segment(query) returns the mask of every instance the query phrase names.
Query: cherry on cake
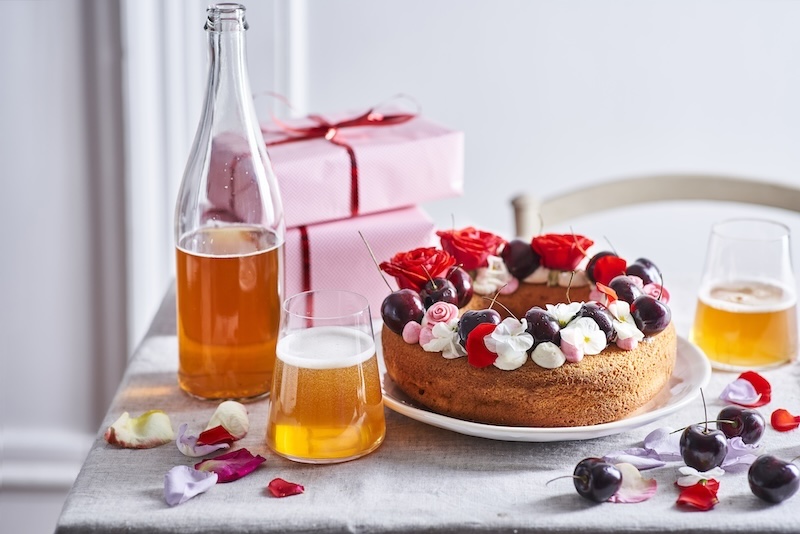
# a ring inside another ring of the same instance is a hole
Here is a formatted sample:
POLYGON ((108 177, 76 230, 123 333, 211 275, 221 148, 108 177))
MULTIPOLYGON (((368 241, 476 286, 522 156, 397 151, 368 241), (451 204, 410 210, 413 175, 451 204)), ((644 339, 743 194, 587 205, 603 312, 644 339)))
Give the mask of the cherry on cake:
POLYGON ((383 301, 383 356, 389 377, 412 400, 440 414, 486 424, 533 427, 568 427, 594 425, 622 419, 648 403, 668 384, 675 363, 677 340, 660 271, 653 262, 641 257, 630 263, 613 252, 603 251, 586 258, 593 241, 578 234, 543 234, 529 241, 517 240, 507 241, 491 233, 471 228, 439 232, 442 248, 428 247, 400 253, 379 265, 382 270, 395 278, 400 288, 383 301))

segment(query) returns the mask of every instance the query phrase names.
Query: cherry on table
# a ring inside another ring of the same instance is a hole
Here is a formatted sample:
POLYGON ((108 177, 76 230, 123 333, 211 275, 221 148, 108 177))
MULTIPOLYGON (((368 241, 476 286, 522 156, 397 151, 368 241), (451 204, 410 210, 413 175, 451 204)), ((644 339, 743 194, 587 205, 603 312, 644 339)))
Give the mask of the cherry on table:
POLYGON ((432 279, 427 282, 420 291, 419 295, 422 300, 425 310, 437 302, 444 302, 457 305, 458 301, 458 295, 455 287, 452 282, 444 278, 437 277, 432 279))
POLYGON ((419 294, 411 289, 402 289, 390 293, 383 301, 381 307, 381 315, 384 323, 390 330, 401 336, 404 328, 407 323, 413 321, 421 323, 425 310, 424 306, 419 294))
POLYGON ((609 287, 615 291, 619 300, 623 300, 629 304, 633 303, 635 299, 645 294, 627 275, 619 275, 612 279, 609 284, 609 287))
POLYGON ((669 307, 661 301, 648 295, 642 295, 634 300, 631 306, 631 314, 636 324, 637 328, 647 335, 653 335, 665 330, 671 321, 671 311, 669 307))
POLYGON ((500 314, 496 311, 492 309, 484 309, 482 310, 469 310, 463 313, 459 321, 457 331, 459 342, 463 347, 466 347, 466 341, 469 334, 477 325, 484 323, 500 324, 501 320, 500 314))
POLYGON ((501 256, 510 274, 516 278, 522 280, 534 272, 540 266, 540 257, 533 249, 530 242, 524 241, 519 239, 515 239, 505 244, 501 256))
POLYGON ((744 408, 739 406, 727 406, 718 413, 716 426, 720 430, 729 438, 740 437, 745 444, 753 444, 758 442, 764 434, 766 426, 765 420, 761 413, 756 410, 744 408), (733 423, 723 422, 725 421, 733 421, 733 423))
POLYGON ((468 273, 461 267, 456 266, 451 268, 446 277, 448 281, 452 283, 456 291, 458 300, 457 305, 460 309, 461 308, 468 304, 472 298, 474 293, 472 283, 472 279, 468 273))
POLYGON ((721 465, 727 453, 727 438, 721 430, 713 430, 707 429, 705 424, 697 424, 688 426, 683 432, 680 439, 680 453, 686 465, 702 472, 707 471, 721 465))
POLYGON ((557 345, 560 344, 560 327, 557 318, 541 307, 535 306, 527 311, 525 317, 527 324, 527 331, 533 338, 534 342, 529 352, 532 352, 537 345, 543 342, 551 342, 557 345))
POLYGON ((771 455, 761 455, 750 466, 748 473, 748 481, 752 492, 762 500, 772 503, 779 503, 793 496, 800 487, 800 470, 795 464, 781 460, 771 455))
POLYGON ((573 481, 578 494, 585 498, 598 503, 606 501, 618 491, 622 483, 622 475, 617 467, 599 458, 585 458, 578 463, 573 473, 573 481))

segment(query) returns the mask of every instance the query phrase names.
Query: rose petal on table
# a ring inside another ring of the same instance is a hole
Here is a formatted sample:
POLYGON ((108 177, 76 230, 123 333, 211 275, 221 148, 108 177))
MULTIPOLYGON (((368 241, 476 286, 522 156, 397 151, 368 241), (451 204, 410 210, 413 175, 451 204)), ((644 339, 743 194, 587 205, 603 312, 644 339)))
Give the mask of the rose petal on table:
POLYGON ((161 410, 151 410, 135 418, 131 418, 128 412, 124 412, 105 432, 104 439, 110 444, 121 447, 139 449, 156 447, 174 440, 175 435, 168 415, 161 410))
POLYGON ((284 479, 279 478, 275 478, 268 484, 267 488, 273 496, 280 498, 304 493, 304 486, 294 483, 285 481, 284 479))
POLYGON ((636 503, 645 501, 651 498, 657 492, 657 481, 654 479, 646 479, 642 477, 638 469, 633 465, 629 463, 617 463, 616 466, 620 471, 622 475, 622 483, 619 489, 609 500, 609 502, 622 503, 636 503))
POLYGON ((721 465, 723 469, 731 467, 735 465, 751 465, 762 451, 762 447, 758 444, 747 444, 743 442, 742 438, 737 436, 728 440, 728 446, 727 453, 721 465))
POLYGON ((771 402, 771 393, 772 389, 770 383, 761 375, 753 371, 748 371, 741 374, 734 382, 742 380, 749 382, 752 386, 758 396, 756 400, 736 400, 722 399, 735 404, 747 407, 759 407, 771 402))
POLYGON ((717 491, 719 486, 718 482, 709 480, 708 483, 700 482, 682 489, 677 500, 677 504, 691 507, 701 511, 707 511, 713 508, 719 501, 717 497, 717 491))
POLYGON ((781 432, 785 432, 796 429, 800 424, 800 417, 792 415, 791 413, 784 409, 776 409, 771 416, 771 423, 774 429, 781 432))
POLYGON ((209 430, 217 426, 221 426, 227 430, 236 440, 243 438, 247 433, 249 429, 249 420, 246 407, 242 404, 235 401, 228 400, 220 403, 205 429, 209 430))
POLYGON ((223 443, 231 445, 236 439, 228 430, 221 425, 219 425, 201 432, 197 440, 197 444, 202 445, 213 445, 223 443))
POLYGON ((179 428, 176 444, 181 453, 190 457, 198 457, 207 455, 222 449, 227 449, 231 445, 227 443, 222 443, 210 445, 197 445, 198 436, 186 434, 189 425, 184 422, 179 428))
POLYGON ((719 397, 722 401, 748 406, 759 401, 761 397, 751 382, 744 379, 738 378, 725 386, 719 397))
POLYGON ((174 467, 165 475, 164 486, 164 496, 165 500, 169 506, 175 506, 183 503, 195 496, 206 491, 216 484, 218 477, 217 473, 199 471, 187 466, 182 465, 174 467))
POLYGON ((655 451, 661 459, 666 461, 683 459, 680 453, 680 432, 673 432, 673 429, 668 427, 660 427, 653 431, 644 438, 643 445, 645 449, 655 451))
POLYGON ((219 474, 219 483, 225 483, 237 480, 245 476, 255 470, 259 465, 265 461, 265 458, 259 455, 254 455, 244 448, 218 456, 214 458, 201 461, 195 465, 195 469, 203 471, 211 471, 219 474))
POLYGON ((662 460, 656 451, 642 448, 635 448, 622 451, 614 451, 605 455, 604 460, 611 463, 627 463, 632 465, 639 470, 645 470, 665 466, 666 462, 662 460))
POLYGON ((724 469, 719 467, 715 467, 710 470, 702 472, 688 466, 684 466, 679 468, 680 473, 684 475, 684 476, 677 479, 676 484, 682 487, 688 487, 704 481, 715 480, 717 479, 714 477, 722 477, 725 473, 724 469))

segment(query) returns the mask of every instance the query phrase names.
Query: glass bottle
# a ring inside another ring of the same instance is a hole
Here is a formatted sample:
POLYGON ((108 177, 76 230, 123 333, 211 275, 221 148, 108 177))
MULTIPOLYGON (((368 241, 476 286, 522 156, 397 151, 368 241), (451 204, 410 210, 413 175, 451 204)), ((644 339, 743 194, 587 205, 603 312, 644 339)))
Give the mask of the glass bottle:
POLYGON ((254 109, 247 71, 245 48, 245 7, 238 4, 219 4, 208 7, 206 27, 209 46, 209 65, 206 97, 201 118, 179 191, 175 215, 177 316, 179 355, 178 380, 181 388, 193 396, 209 399, 247 399, 267 394, 271 387, 283 289, 283 247, 285 231, 283 213, 277 183, 269 161, 254 109))

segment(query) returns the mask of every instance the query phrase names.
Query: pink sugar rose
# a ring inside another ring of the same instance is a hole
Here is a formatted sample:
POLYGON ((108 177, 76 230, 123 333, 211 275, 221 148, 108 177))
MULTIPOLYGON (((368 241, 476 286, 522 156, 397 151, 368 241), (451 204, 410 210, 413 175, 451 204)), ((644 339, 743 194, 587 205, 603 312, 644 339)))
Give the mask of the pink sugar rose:
POLYGON ((659 299, 665 304, 669 302, 670 295, 668 291, 659 284, 654 283, 650 283, 643 286, 643 292, 648 295, 654 298, 659 299))
POLYGON ((452 304, 440 301, 435 303, 426 311, 425 318, 425 326, 431 329, 439 322, 443 322, 447 323, 453 319, 458 317, 458 307, 452 304))

